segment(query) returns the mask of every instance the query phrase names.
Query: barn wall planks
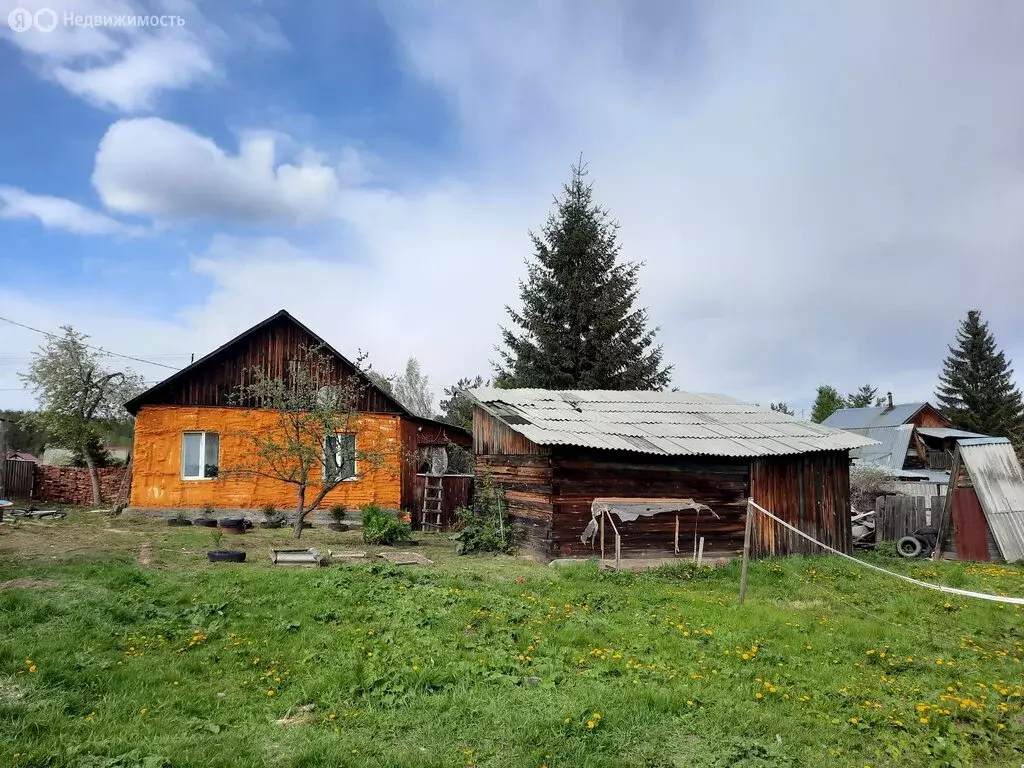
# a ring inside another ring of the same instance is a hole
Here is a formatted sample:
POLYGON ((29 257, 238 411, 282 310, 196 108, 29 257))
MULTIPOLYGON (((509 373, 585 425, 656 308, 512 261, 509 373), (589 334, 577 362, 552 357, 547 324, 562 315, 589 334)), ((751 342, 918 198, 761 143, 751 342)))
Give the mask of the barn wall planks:
MULTIPOLYGON (((748 460, 711 457, 667 457, 625 452, 604 451, 559 447, 553 451, 553 522, 551 540, 551 556, 580 556, 592 554, 590 546, 583 543, 580 537, 591 516, 591 504, 597 497, 691 498, 712 508, 720 519, 703 512, 699 517, 692 512, 680 513, 680 549, 691 552, 694 535, 705 537, 705 557, 730 557, 742 548, 745 507, 748 485, 748 460)), ((672 555, 674 548, 675 515, 661 515, 619 525, 623 555, 634 557, 672 555)))
POLYGON ((550 553, 552 517, 551 492, 552 471, 550 458, 546 456, 514 456, 477 454, 475 459, 478 482, 484 475, 489 474, 493 483, 504 490, 507 509, 510 521, 515 525, 519 532, 521 546, 530 551, 546 556, 550 553))
POLYGON ((550 452, 547 447, 538 445, 508 427, 479 407, 475 407, 473 417, 473 442, 475 453, 489 455, 546 455, 550 452))
MULTIPOLYGON (((833 451, 781 457, 768 457, 752 460, 750 481, 751 497, 760 505, 820 541, 844 553, 849 553, 853 547, 850 518, 849 459, 846 451, 833 451)), ((760 556, 800 553, 821 553, 821 549, 763 516, 758 514, 754 526, 753 552, 760 556)))

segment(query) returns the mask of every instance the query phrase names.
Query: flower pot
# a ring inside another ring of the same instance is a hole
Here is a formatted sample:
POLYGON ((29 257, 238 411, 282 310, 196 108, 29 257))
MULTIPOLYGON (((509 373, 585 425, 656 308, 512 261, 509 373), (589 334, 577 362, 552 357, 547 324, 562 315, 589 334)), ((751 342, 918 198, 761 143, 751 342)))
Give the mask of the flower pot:
POLYGON ((217 527, 217 521, 212 518, 198 518, 193 521, 193 525, 204 527, 217 527))
POLYGON ((344 523, 337 522, 333 522, 328 524, 328 528, 333 531, 342 532, 347 531, 350 529, 348 524, 344 523))
POLYGON ((217 523, 224 534, 239 535, 245 533, 246 530, 251 527, 251 523, 247 520, 243 518, 223 518, 217 523))
POLYGON ((246 552, 233 550, 219 550, 215 551, 208 551, 207 555, 210 562, 244 562, 246 558, 246 552))
POLYGON ((177 518, 172 518, 167 521, 168 526, 174 527, 178 527, 191 526, 193 521, 187 519, 177 518))

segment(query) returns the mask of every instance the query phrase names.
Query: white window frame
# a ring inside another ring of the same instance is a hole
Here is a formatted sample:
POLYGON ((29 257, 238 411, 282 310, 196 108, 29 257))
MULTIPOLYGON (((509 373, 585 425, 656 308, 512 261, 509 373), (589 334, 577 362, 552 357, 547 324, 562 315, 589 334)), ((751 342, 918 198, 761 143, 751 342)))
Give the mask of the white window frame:
MULTIPOLYGON (((353 474, 349 477, 342 478, 339 482, 353 482, 358 480, 358 437, 356 432, 349 432, 344 431, 335 433, 335 437, 340 436, 351 436, 353 439, 353 474)), ((322 478, 327 481, 327 464, 326 460, 329 435, 325 435, 322 442, 322 450, 323 452, 321 464, 322 470, 322 478)), ((337 453, 334 458, 337 459, 337 453)))
POLYGON ((181 477, 184 480, 195 481, 205 481, 216 480, 219 475, 219 464, 220 434, 216 433, 218 437, 217 459, 218 475, 214 477, 207 477, 204 475, 206 463, 206 436, 209 431, 189 430, 182 433, 182 444, 181 477), (196 476, 185 475, 185 441, 187 435, 200 435, 199 470, 200 474, 196 476))

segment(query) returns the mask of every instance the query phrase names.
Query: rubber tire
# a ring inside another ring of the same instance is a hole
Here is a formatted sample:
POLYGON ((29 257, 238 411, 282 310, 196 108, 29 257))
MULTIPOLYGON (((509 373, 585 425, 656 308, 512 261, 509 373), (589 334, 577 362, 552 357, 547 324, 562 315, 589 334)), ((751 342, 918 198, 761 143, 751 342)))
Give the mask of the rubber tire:
POLYGON ((215 519, 205 518, 201 518, 193 521, 193 525, 203 527, 208 527, 212 528, 217 526, 217 522, 215 519))
POLYGON ((920 540, 913 536, 904 536, 897 541, 896 546, 898 553, 902 556, 908 558, 913 558, 919 556, 923 548, 920 540))
POLYGON ((218 525, 223 528, 243 528, 247 527, 245 518, 223 518, 218 521, 218 525))
POLYGON ((186 519, 171 518, 167 522, 168 526, 174 527, 178 527, 191 526, 193 521, 186 519))
POLYGON ((224 550, 219 551, 208 551, 207 555, 210 562, 245 562, 246 556, 246 551, 224 550))

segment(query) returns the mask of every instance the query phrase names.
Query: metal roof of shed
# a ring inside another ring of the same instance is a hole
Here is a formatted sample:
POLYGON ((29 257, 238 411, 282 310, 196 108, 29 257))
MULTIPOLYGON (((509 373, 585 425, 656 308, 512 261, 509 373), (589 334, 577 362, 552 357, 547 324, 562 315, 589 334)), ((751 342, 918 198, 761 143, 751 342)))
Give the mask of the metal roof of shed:
POLYGON ((928 437, 939 439, 962 439, 983 438, 987 437, 986 435, 950 428, 919 427, 917 430, 919 434, 928 437))
POLYGON ((958 443, 958 451, 967 469, 990 529, 1004 559, 1008 562, 1024 560, 1024 473, 1009 440, 1005 438, 964 439, 958 443))
POLYGON ((508 427, 540 445, 565 445, 666 455, 706 455, 744 457, 787 455, 830 450, 848 450, 875 444, 873 439, 802 420, 723 395, 681 392, 590 390, 559 391, 527 388, 519 389, 476 388, 468 391, 471 397, 508 427))
POLYGON ((870 463, 888 471, 895 472, 903 469, 914 428, 913 424, 904 424, 894 427, 878 427, 861 430, 848 430, 851 432, 874 440, 878 443, 852 450, 851 457, 866 463, 870 463))

